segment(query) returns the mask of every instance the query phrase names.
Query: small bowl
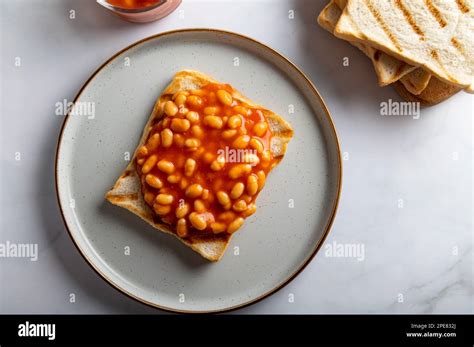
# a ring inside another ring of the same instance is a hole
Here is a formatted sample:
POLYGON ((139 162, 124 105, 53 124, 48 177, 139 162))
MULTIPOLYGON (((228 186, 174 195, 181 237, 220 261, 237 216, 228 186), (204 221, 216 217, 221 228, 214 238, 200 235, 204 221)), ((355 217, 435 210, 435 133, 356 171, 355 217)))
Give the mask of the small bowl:
POLYGON ((125 8, 116 6, 111 4, 106 0, 96 0, 97 3, 110 11, 116 15, 128 21, 132 22, 143 23, 155 21, 164 17, 168 15, 176 9, 180 4, 182 0, 159 0, 154 4, 150 6, 137 8, 125 8))

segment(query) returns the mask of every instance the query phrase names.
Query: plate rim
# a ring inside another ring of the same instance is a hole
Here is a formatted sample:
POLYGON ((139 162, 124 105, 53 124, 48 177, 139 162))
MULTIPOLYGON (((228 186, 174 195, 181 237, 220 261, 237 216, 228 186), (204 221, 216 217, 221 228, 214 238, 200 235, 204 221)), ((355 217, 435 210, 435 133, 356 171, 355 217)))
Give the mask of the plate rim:
POLYGON ((74 245, 81 256, 100 278, 114 289, 135 301, 150 307, 172 313, 199 314, 220 313, 229 312, 249 306, 258 302, 274 294, 283 288, 295 279, 311 262, 319 251, 322 245, 326 239, 332 227, 337 211, 341 195, 343 168, 340 143, 338 135, 330 112, 324 100, 316 87, 301 69, 288 58, 279 52, 264 43, 245 35, 231 31, 211 28, 186 28, 164 31, 144 38, 134 42, 116 52, 96 69, 83 84, 73 99, 73 104, 77 101, 87 87, 100 72, 116 58, 123 53, 145 42, 159 38, 176 34, 197 32, 214 33, 232 36, 249 41, 264 49, 269 51, 279 57, 299 74, 309 84, 311 93, 318 99, 326 119, 329 123, 333 136, 335 140, 338 166, 337 187, 337 194, 332 206, 330 216, 327 222, 322 235, 311 254, 298 268, 279 285, 249 301, 221 309, 209 310, 182 310, 156 304, 138 296, 121 287, 108 278, 94 263, 79 246, 71 231, 66 219, 59 194, 58 173, 58 161, 62 139, 66 125, 70 117, 70 111, 65 117, 61 126, 56 146, 54 170, 55 182, 55 191, 60 213, 65 227, 74 245))

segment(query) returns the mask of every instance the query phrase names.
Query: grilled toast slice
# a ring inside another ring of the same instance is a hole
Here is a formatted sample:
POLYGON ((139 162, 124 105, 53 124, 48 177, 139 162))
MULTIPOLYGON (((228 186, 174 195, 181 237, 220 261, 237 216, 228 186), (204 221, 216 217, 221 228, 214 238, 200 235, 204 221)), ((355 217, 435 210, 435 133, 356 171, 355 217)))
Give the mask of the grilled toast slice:
POLYGON ((474 93, 474 0, 427 0, 423 1, 393 0, 349 0, 334 30, 335 36, 351 41, 356 41, 367 44, 409 64, 421 67, 444 82, 465 89, 469 92, 474 93))

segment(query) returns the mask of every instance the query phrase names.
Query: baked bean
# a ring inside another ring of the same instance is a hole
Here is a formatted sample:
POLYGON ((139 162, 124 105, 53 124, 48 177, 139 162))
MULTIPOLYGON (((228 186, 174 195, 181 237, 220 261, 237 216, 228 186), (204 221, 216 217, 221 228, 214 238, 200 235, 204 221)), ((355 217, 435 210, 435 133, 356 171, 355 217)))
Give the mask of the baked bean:
POLYGON ((161 180, 156 176, 152 174, 148 174, 145 176, 145 180, 148 185, 154 188, 158 189, 162 188, 163 184, 161 180))
POLYGON ((205 90, 201 89, 195 89, 190 91, 192 95, 204 96, 208 94, 209 93, 205 90))
POLYGON ((229 128, 234 129, 239 127, 242 125, 242 121, 241 116, 237 115, 233 115, 235 116, 232 116, 228 119, 227 124, 229 128))
POLYGON ((162 128, 166 128, 169 127, 171 120, 171 118, 169 117, 165 117, 165 119, 163 119, 160 123, 162 127, 162 128))
POLYGON ((226 206, 230 204, 231 202, 228 194, 223 191, 218 191, 216 195, 218 200, 221 205, 225 207, 226 206))
POLYGON ((263 161, 267 162, 271 160, 271 154, 269 150, 266 150, 261 153, 261 157, 262 161, 263 161))
POLYGON ((199 125, 193 125, 191 128, 191 132, 194 137, 198 138, 202 138, 204 135, 204 133, 202 129, 199 125))
POLYGON ((175 118, 173 118, 171 122, 170 129, 176 132, 183 132, 187 131, 190 127, 191 125, 189 121, 190 120, 185 119, 175 118))
POLYGON ((142 157, 147 156, 149 152, 147 147, 145 146, 141 146, 137 151, 137 155, 138 157, 142 157))
POLYGON ((189 183, 186 178, 183 177, 179 183, 179 186, 181 190, 185 190, 187 187, 189 183))
POLYGON ((245 218, 246 217, 250 216, 256 212, 257 208, 255 204, 253 203, 252 203, 248 205, 246 210, 242 212, 242 214, 245 218))
POLYGON ((262 153, 264 149, 264 147, 261 141, 255 137, 251 139, 249 143, 250 147, 251 147, 257 151, 257 153, 262 153))
POLYGON ((198 230, 203 230, 206 228, 207 224, 203 216, 195 212, 192 212, 189 216, 189 221, 191 222, 192 226, 198 230))
POLYGON ((180 106, 185 104, 187 98, 186 95, 182 94, 180 94, 174 99, 176 100, 174 100, 177 106, 180 106))
POLYGON ((217 97, 219 101, 223 104, 227 106, 229 106, 232 104, 233 100, 233 99, 230 93, 224 90, 218 90, 216 94, 217 97))
POLYGON ((233 129, 229 129, 231 130, 226 130, 221 133, 222 138, 227 140, 232 138, 237 135, 237 130, 233 129))
POLYGON ((258 165, 260 161, 259 157, 255 154, 251 153, 245 153, 243 159, 244 162, 249 164, 254 167, 254 166, 258 165))
POLYGON ((203 155, 203 159, 204 163, 208 164, 212 163, 213 159, 214 161, 215 155, 210 152, 207 152, 203 155))
POLYGON ((219 213, 218 220, 220 220, 226 222, 230 222, 235 219, 236 216, 234 212, 230 211, 227 211, 220 214, 219 213))
POLYGON ((172 174, 174 172, 175 168, 174 164, 172 162, 165 160, 160 160, 157 165, 158 169, 163 172, 168 174, 172 174))
POLYGON ((174 199, 174 198, 172 195, 168 194, 158 194, 155 200, 156 203, 162 205, 168 205, 172 203, 174 199))
POLYGON ((221 205, 225 210, 230 210, 232 206, 232 205, 228 196, 225 192, 223 192, 219 191, 216 195, 217 199, 221 205))
POLYGON ((178 111, 178 107, 176 105, 173 101, 167 101, 164 105, 164 111, 166 115, 170 116, 174 116, 176 115, 178 111))
POLYGON ((150 152, 156 151, 160 144, 160 134, 158 133, 156 133, 152 135, 147 142, 147 147, 150 152))
POLYGON ((258 185, 258 177, 254 174, 250 174, 247 179, 246 190, 248 194, 252 196, 256 194, 258 190, 259 186, 258 185))
POLYGON ((223 125, 223 121, 220 117, 209 115, 211 116, 206 116, 203 118, 203 122, 206 126, 217 129, 221 129, 223 125))
POLYGON ((202 194, 203 190, 202 186, 199 184, 191 184, 186 190, 185 195, 190 198, 196 198, 200 196, 202 194))
POLYGON ((185 170, 185 176, 189 176, 188 177, 192 176, 197 166, 196 162, 194 159, 188 158, 185 163, 184 172, 185 170))
POLYGON ((212 91, 207 95, 207 100, 209 104, 216 104, 217 102, 217 100, 216 93, 212 91))
POLYGON ((176 209, 175 214, 177 218, 182 218, 186 216, 189 212, 190 211, 190 207, 188 203, 182 203, 184 204, 179 204, 179 205, 176 209))
POLYGON ((188 97, 186 101, 187 103, 188 104, 194 107, 199 108, 203 105, 203 99, 198 96, 194 95, 192 95, 188 97))
POLYGON ((253 128, 253 132, 258 136, 261 137, 265 134, 268 128, 268 124, 265 122, 258 122, 260 123, 256 123, 253 128))
POLYGON ((199 139, 191 138, 189 138, 185 140, 185 146, 189 148, 195 148, 199 147, 201 143, 200 143, 199 139))
POLYGON ((179 95, 189 96, 191 94, 187 91, 180 91, 176 92, 172 97, 172 100, 176 100, 179 95))
POLYGON ((178 116, 182 116, 186 117, 185 116, 189 111, 190 110, 183 105, 181 105, 180 107, 179 105, 178 116))
POLYGON ((202 213, 206 211, 206 207, 203 201, 199 199, 196 199, 194 202, 194 210, 199 213, 202 213))
POLYGON ((219 112, 219 108, 215 106, 208 106, 203 109, 203 113, 206 115, 215 115, 219 112))
POLYGON ((182 237, 186 237, 188 233, 186 220, 184 218, 180 218, 177 223, 177 232, 178 236, 182 237))
POLYGON ((265 172, 262 170, 261 170, 257 172, 257 176, 258 180, 259 191, 262 190, 265 184, 266 178, 265 172))
POLYGON ((235 200, 236 199, 237 199, 243 194, 245 186, 244 185, 242 182, 237 182, 233 187, 230 194, 230 197, 235 200))
POLYGON ((190 151, 194 151, 193 152, 191 156, 191 157, 196 160, 200 159, 205 150, 203 147, 198 148, 196 147, 191 147, 187 149, 190 151))
POLYGON ((147 191, 144 195, 144 199, 149 205, 153 204, 153 200, 154 201, 156 196, 153 192, 147 191))
POLYGON ((213 171, 219 171, 223 169, 225 165, 225 160, 224 156, 218 156, 211 164, 211 166, 210 166, 213 171))
POLYGON ((251 138, 247 135, 241 135, 234 140, 232 144, 232 147, 239 149, 244 149, 248 146, 250 139, 251 138))
POLYGON ((239 200, 233 204, 232 209, 237 212, 242 212, 246 210, 247 208, 247 203, 243 200, 239 200))
POLYGON ((194 123, 198 122, 199 120, 199 114, 197 112, 193 111, 190 111, 186 113, 186 118, 189 122, 194 123))
POLYGON ((241 217, 239 217, 234 220, 234 221, 230 223, 227 229, 227 232, 231 234, 238 230, 243 224, 244 223, 244 219, 241 217))
POLYGON ((154 204, 153 207, 154 211, 159 215, 162 216, 167 214, 171 211, 171 207, 170 205, 166 205, 154 204))
POLYGON ((201 214, 206 222, 207 225, 209 225, 214 222, 215 222, 215 217, 213 213, 211 212, 205 212, 201 214))
POLYGON ((165 128, 167 129, 162 130, 161 133, 161 138, 162 146, 166 148, 170 147, 172 145, 173 141, 173 132, 169 129, 165 128))
POLYGON ((226 231, 227 225, 223 223, 215 222, 213 224, 212 222, 210 226, 212 231, 216 234, 226 231))
POLYGON ((242 176, 251 172, 252 168, 250 164, 239 164, 237 165, 236 165, 229 170, 228 174, 231 179, 236 179, 242 177, 242 176))
POLYGON ((251 196, 247 194, 244 194, 241 196, 241 200, 243 200, 248 204, 252 202, 252 196, 251 196))
POLYGON ((181 179, 181 175, 179 174, 172 174, 167 177, 167 181, 172 184, 174 184, 178 183, 181 179))
POLYGON ((178 148, 182 148, 184 145, 185 139, 183 135, 175 133, 173 136, 173 142, 178 148))
POLYGON ((174 93, 173 97, 162 104, 164 118, 150 126, 151 135, 143 146, 138 149, 136 163, 142 176, 144 200, 155 210, 156 215, 165 216, 164 222, 175 226, 177 236, 185 238, 192 234, 191 230, 207 230, 216 234, 224 232, 233 233, 243 225, 245 217, 252 215, 256 210, 255 198, 265 183, 265 171, 270 169, 273 158, 272 153, 267 150, 271 139, 270 126, 259 109, 251 109, 237 100, 221 86, 220 89, 207 88, 174 93), (229 146, 236 149, 246 149, 235 164, 227 163, 225 157, 217 151, 225 146, 229 146), (155 165, 162 174, 152 174, 155 165), (259 170, 252 171, 256 164, 259 170), (150 160, 153 154, 156 158, 150 160), (204 183, 208 189, 204 189, 204 183))
POLYGON ((143 165, 141 170, 143 174, 146 174, 155 166, 158 159, 157 155, 154 154, 149 157, 148 158, 143 165))

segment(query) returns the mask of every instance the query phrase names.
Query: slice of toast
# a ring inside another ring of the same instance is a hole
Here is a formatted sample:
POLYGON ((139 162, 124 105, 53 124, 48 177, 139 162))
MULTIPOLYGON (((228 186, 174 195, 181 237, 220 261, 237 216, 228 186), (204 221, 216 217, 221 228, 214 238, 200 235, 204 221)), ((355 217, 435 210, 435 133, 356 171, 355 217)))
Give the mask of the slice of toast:
POLYGON ((426 107, 435 105, 449 98, 459 92, 461 88, 446 83, 433 76, 432 76, 427 86, 419 95, 415 95, 409 92, 401 82, 397 82, 393 84, 394 88, 403 99, 410 102, 419 102, 421 105, 426 107))
MULTIPOLYGON (((408 75, 413 72, 417 71, 415 76, 420 76, 424 73, 418 70, 417 68, 387 54, 366 44, 359 42, 347 41, 361 50, 372 62, 377 76, 379 85, 384 86, 391 84, 408 75)), ((318 23, 326 30, 333 34, 338 21, 342 13, 343 7, 339 6, 345 6, 344 0, 337 2, 333 0, 328 3, 328 4, 321 12, 318 17, 318 23)), ((414 84, 414 90, 422 90, 422 88, 426 87, 427 81, 412 76, 407 80, 414 84)))
MULTIPOLYGON (((191 70, 184 70, 176 74, 171 82, 156 102, 151 115, 146 124, 142 136, 132 159, 118 179, 112 189, 105 194, 106 199, 115 205, 125 208, 138 216, 160 231, 173 235, 186 245, 210 261, 218 261, 223 255, 232 237, 232 233, 223 232, 219 233, 192 231, 185 237, 179 236, 175 226, 171 225, 158 216, 145 200, 142 192, 143 187, 137 162, 137 156, 140 148, 146 144, 151 131, 162 118, 166 117, 164 109, 165 103, 170 100, 177 93, 198 90, 212 83, 219 83, 211 77, 199 72, 191 70)), ((233 99, 238 101, 250 108, 258 108, 264 115, 272 135, 269 150, 276 159, 281 160, 286 150, 287 145, 293 134, 291 126, 277 114, 254 103, 230 86, 226 85, 232 92, 233 99)))
POLYGON ((465 0, 448 1, 442 0, 418 1, 396 0, 349 0, 342 14, 334 31, 335 36, 351 41, 356 41, 367 44, 409 64, 421 67, 433 75, 445 82, 464 89, 469 92, 474 92, 474 20, 474 2, 465 0))

